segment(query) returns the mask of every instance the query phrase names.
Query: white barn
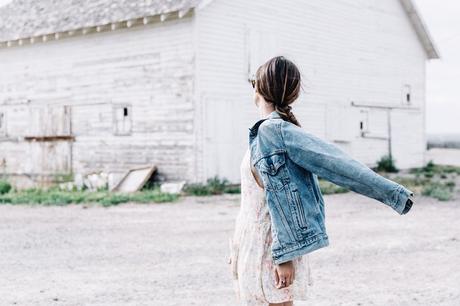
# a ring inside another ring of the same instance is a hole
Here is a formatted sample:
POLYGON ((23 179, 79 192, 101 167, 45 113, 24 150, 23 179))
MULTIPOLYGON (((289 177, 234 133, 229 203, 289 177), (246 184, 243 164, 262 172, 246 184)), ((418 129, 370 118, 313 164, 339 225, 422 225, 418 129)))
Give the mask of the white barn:
POLYGON ((353 156, 371 166, 383 155, 388 153, 389 135, 391 130, 391 151, 399 168, 419 166, 426 162, 425 113, 425 67, 427 59, 438 59, 438 53, 420 17, 410 0, 290 0, 286 1, 162 0, 41 0, 14 0, 0 9, 0 174, 8 175, 18 186, 30 186, 59 174, 86 174, 97 171, 106 171, 118 177, 130 168, 155 163, 163 180, 185 179, 190 182, 202 182, 215 175, 239 182, 239 165, 248 143, 248 129, 259 117, 252 100, 252 89, 247 78, 261 64, 273 55, 284 55, 300 66, 307 89, 293 105, 293 110, 305 130, 336 143, 353 156))

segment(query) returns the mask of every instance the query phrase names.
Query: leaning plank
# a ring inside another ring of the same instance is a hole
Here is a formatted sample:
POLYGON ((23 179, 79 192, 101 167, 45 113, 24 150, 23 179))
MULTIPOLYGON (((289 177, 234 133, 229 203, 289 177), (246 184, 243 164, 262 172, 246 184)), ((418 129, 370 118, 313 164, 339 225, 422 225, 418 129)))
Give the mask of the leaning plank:
POLYGON ((147 166, 139 168, 130 169, 127 173, 121 180, 112 190, 118 192, 135 192, 140 190, 145 184, 156 170, 156 166, 147 166))

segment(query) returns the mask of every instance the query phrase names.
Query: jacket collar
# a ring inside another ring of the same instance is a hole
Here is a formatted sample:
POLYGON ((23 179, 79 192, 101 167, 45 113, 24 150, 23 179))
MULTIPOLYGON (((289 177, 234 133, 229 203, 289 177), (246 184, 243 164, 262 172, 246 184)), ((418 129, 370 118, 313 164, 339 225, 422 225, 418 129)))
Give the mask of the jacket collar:
POLYGON ((277 110, 273 111, 265 118, 269 119, 276 118, 281 118, 281 117, 277 111, 275 111, 277 110))
POLYGON ((275 111, 277 110, 273 111, 268 115, 266 117, 259 120, 251 127, 249 128, 249 132, 250 140, 252 140, 257 134, 258 128, 262 122, 268 119, 281 118, 281 117, 277 111, 275 111))

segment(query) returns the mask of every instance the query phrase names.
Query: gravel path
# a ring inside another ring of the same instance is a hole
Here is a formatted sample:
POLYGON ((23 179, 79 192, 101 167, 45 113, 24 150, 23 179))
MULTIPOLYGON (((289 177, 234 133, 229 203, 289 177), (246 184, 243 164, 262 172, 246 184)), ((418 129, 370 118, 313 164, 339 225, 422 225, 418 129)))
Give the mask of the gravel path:
MULTIPOLYGON (((111 305, 181 305, 209 305, 236 306, 227 260, 228 252, 228 237, 232 234, 234 223, 239 207, 239 194, 208 197, 186 197, 175 203, 151 204, 127 204, 111 207, 73 205, 62 207, 18 206, 0 205, 0 305, 111 305)), ((296 306, 311 305, 460 305, 460 201, 441 202, 420 196, 409 214, 401 216, 388 207, 372 199, 351 193, 325 196, 326 206, 326 223, 331 245, 310 254, 314 285, 310 288, 310 303, 295 303, 296 306)))

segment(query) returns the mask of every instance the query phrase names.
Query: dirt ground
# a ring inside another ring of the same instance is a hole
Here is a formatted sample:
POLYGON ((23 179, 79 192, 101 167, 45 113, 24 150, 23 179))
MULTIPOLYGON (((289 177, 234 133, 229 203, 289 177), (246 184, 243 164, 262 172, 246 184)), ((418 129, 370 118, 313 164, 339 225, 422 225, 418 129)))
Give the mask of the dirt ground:
MULTIPOLYGON (((237 305, 232 287, 228 262, 228 238, 233 232, 234 221, 239 209, 239 194, 208 197, 186 197, 175 203, 155 204, 127 204, 111 207, 73 205, 62 207, 18 206, 0 205, 0 305, 156 305, 237 305)), ((409 214, 401 216, 385 205, 372 199, 351 192, 325 196, 326 208, 326 225, 330 239, 330 246, 309 254, 314 284, 309 289, 310 301, 294 303, 298 306, 312 305, 460 305, 460 201, 441 202, 425 197, 417 197, 414 206, 409 214)))

